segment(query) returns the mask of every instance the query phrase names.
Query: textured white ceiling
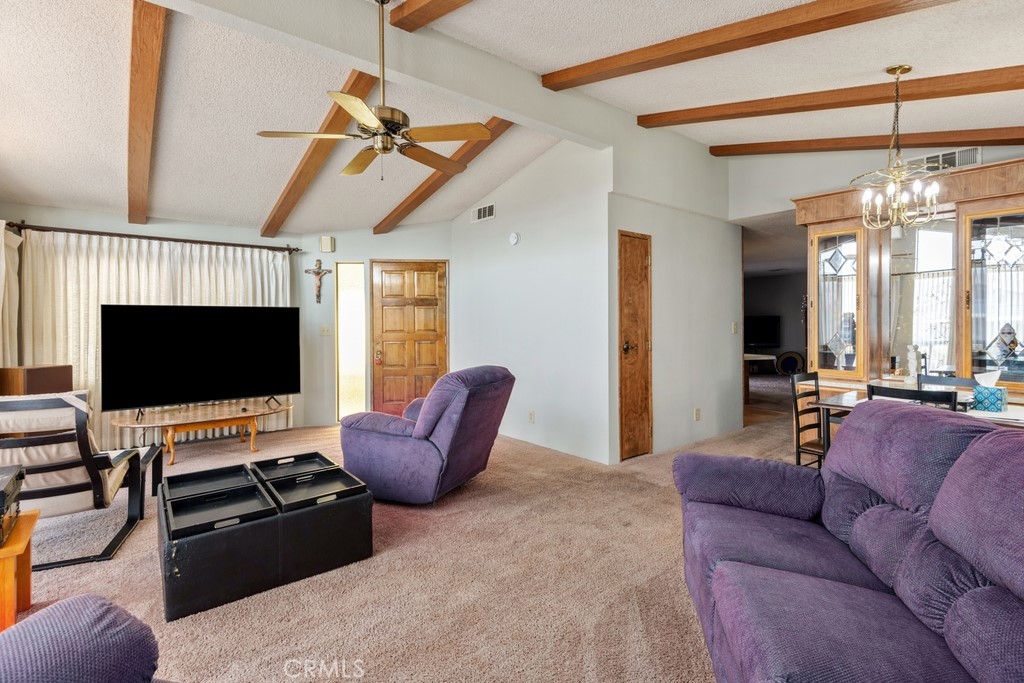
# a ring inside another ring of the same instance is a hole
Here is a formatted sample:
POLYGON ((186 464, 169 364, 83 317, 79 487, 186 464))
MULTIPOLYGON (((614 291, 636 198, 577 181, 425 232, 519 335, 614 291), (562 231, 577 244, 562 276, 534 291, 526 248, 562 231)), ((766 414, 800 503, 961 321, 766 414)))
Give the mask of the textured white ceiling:
MULTIPOLYGON (((893 82, 884 71, 888 65, 904 63, 915 67, 909 79, 1023 64, 1024 42, 1020 38, 1020 26, 1024 16, 1024 4, 1019 0, 963 0, 953 3, 885 19, 699 60, 582 87, 581 91, 637 114, 864 85, 893 82), (973 37, 984 37, 979 49, 964 43, 973 37)), ((752 133, 763 127, 755 120, 749 123, 752 133)))
MULTIPOLYGON (((151 192, 151 216, 257 227, 263 223, 307 146, 303 141, 261 139, 254 134, 259 129, 316 129, 331 105, 325 91, 340 88, 352 66, 179 14, 170 14, 158 105, 151 192)), ((0 24, 0 201, 119 212, 126 211, 126 139, 131 7, 129 0, 5 1, 0 24)), ((581 91, 636 114, 889 81, 882 69, 896 61, 914 64, 914 78, 1024 63, 1024 40, 1019 39, 1023 0, 963 0, 944 6, 586 86, 581 91)), ((538 0, 476 0, 436 22, 413 40, 443 40, 435 30, 537 72, 542 73, 795 5, 803 0, 726 0, 676 3, 650 0, 604 0, 586 5, 538 0)), ((337 173, 360 148, 359 141, 341 142, 283 229, 294 233, 372 227, 432 171, 396 154, 386 158, 383 183, 377 163, 360 178, 341 177, 337 173)), ((869 107, 688 125, 671 129, 709 145, 819 137, 884 134, 890 128, 891 104, 869 107)), ((516 126, 405 222, 448 220, 468 208, 556 142, 555 138, 516 126)), ((905 132, 1019 125, 1024 93, 1013 92, 907 103, 901 120, 905 132)), ((389 103, 410 113, 414 126, 488 120, 490 112, 447 102, 432 91, 389 85, 389 103)), ((450 154, 459 143, 429 145, 441 154, 450 154)))
POLYGON ((125 211, 127 199, 127 146, 126 142, 131 2, 68 2, 61 0, 6 1, 0 4, 0 201, 102 211, 125 211))
POLYGON ((562 2, 547 0, 476 0, 432 23, 431 28, 540 74, 664 41, 744 19, 803 4, 810 0, 726 0, 678 2, 662 0, 601 0, 597 2, 562 2))

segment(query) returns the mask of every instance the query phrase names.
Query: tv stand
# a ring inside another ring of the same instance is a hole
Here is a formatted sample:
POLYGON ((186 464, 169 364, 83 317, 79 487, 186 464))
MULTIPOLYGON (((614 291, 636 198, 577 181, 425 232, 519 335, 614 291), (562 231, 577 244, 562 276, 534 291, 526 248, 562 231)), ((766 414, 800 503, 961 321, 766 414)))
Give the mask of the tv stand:
POLYGON ((290 410, 291 406, 282 404, 275 399, 276 405, 270 405, 269 401, 262 402, 257 399, 221 404, 185 407, 167 411, 153 411, 148 414, 141 410, 135 418, 116 420, 112 421, 113 425, 120 428, 143 429, 160 429, 164 435, 165 451, 169 455, 168 465, 173 465, 175 461, 175 438, 178 432, 188 432, 219 428, 239 427, 240 442, 245 443, 245 427, 249 428, 250 451, 256 453, 257 418, 290 410))

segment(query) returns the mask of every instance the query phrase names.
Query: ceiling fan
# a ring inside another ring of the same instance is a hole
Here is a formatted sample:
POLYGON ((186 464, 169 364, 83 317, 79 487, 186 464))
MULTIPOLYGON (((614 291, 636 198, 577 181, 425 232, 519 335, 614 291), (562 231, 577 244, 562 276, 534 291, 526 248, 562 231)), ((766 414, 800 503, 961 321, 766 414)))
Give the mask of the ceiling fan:
POLYGON ((374 0, 378 4, 379 16, 380 105, 371 108, 359 98, 342 92, 332 91, 328 93, 357 123, 358 134, 277 131, 261 131, 257 134, 264 137, 293 138, 318 138, 340 140, 356 139, 372 140, 372 144, 359 152, 341 172, 342 175, 358 175, 365 171, 377 156, 389 154, 396 150, 402 155, 447 174, 456 174, 466 170, 466 165, 422 147, 417 143, 474 140, 487 140, 491 138, 491 130, 481 122, 412 128, 407 113, 386 105, 386 96, 384 46, 384 6, 391 0, 374 0))

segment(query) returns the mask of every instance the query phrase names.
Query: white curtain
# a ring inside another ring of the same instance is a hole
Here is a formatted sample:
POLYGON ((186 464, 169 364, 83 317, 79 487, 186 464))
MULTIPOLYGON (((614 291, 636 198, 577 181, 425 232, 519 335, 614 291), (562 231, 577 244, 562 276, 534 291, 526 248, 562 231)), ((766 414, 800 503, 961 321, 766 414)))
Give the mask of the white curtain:
MULTIPOLYGON (((22 279, 23 301, 22 321, 25 365, 51 363, 72 365, 75 389, 88 389, 93 402, 103 395, 100 379, 100 305, 105 304, 193 305, 239 305, 290 306, 290 265, 288 253, 256 248, 187 243, 104 235, 24 230, 22 279)), ((111 420, 126 414, 94 412, 92 425, 101 449, 121 448, 133 445, 133 435, 111 426, 111 420)), ((265 432, 291 427, 290 411, 264 418, 265 432)), ((224 435, 237 429, 182 434, 178 440, 224 435)), ((148 435, 148 440, 159 440, 159 435, 148 435)), ((139 381, 155 381, 142 375, 139 381)))
MULTIPOLYGON (((0 367, 19 366, 18 328, 17 324, 19 308, 19 247, 23 238, 4 229, 2 242, 0 242, 0 367)), ((4 225, 7 221, 0 221, 4 225)))

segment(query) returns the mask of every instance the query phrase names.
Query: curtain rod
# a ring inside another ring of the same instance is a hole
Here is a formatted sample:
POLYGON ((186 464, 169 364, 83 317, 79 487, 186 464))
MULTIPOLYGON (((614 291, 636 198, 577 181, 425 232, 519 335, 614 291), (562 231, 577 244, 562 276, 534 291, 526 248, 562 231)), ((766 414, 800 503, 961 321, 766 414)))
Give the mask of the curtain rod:
POLYGON ((281 247, 199 240, 177 238, 127 234, 110 232, 81 230, 58 227, 31 225, 22 222, 16 223, 8 221, 5 227, 17 230, 27 229, 45 232, 61 232, 75 234, 120 237, 156 241, 162 241, 219 246, 254 248, 285 252, 291 254, 302 251, 302 249, 288 245, 281 247))

